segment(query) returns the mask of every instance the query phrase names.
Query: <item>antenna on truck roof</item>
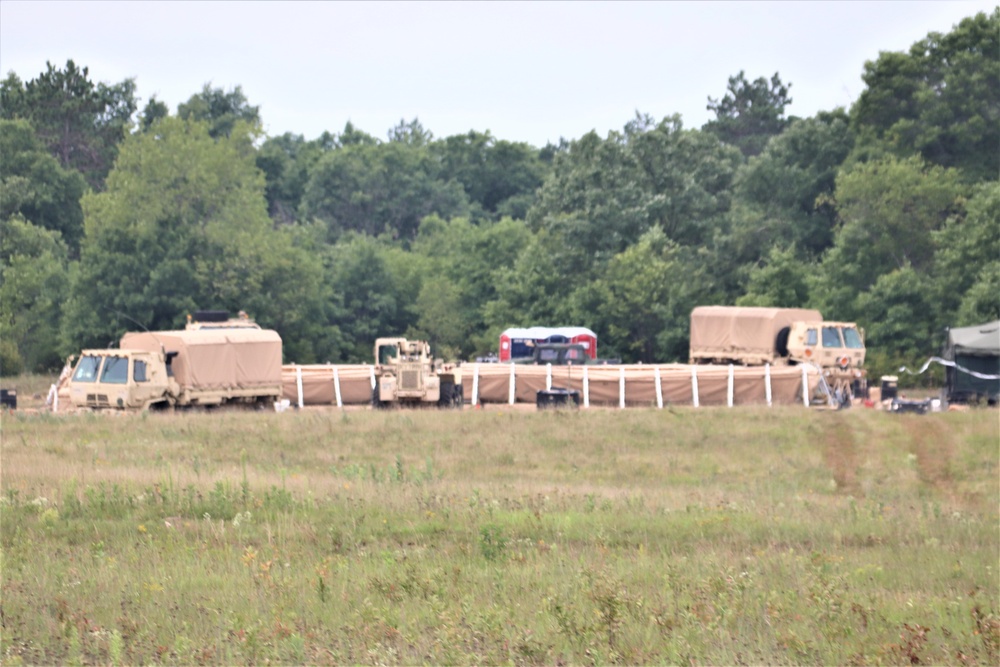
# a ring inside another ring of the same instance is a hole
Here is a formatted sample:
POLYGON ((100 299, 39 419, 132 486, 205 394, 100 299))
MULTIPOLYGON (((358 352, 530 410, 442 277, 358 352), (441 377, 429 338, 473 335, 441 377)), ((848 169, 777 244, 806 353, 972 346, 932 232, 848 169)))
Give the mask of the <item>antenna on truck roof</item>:
POLYGON ((106 309, 120 316, 125 318, 141 327, 144 331, 149 332, 148 328, 140 322, 125 313, 109 307, 105 306, 106 309))

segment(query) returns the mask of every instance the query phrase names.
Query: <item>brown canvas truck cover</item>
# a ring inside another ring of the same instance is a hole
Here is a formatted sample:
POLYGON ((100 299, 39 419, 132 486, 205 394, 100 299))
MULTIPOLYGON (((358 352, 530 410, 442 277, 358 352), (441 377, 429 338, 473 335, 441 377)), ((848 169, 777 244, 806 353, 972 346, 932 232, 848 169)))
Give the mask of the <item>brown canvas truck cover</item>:
POLYGON ((699 306, 692 311, 690 334, 690 355, 692 363, 729 360, 752 364, 773 362, 777 355, 775 344, 779 330, 796 322, 821 322, 823 317, 819 311, 810 309, 771 308, 761 307, 699 306))
POLYGON ((208 329, 171 331, 126 333, 119 344, 122 349, 174 352, 178 353, 171 363, 174 376, 182 391, 243 390, 273 388, 275 393, 280 391, 282 380, 282 341, 276 331, 263 329, 208 329))

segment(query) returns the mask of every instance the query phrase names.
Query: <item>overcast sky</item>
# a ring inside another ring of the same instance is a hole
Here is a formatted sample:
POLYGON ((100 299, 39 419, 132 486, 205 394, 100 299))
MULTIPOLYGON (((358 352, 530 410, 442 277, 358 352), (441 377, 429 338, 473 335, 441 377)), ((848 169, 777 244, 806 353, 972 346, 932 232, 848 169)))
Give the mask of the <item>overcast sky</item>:
POLYGON ((947 32, 963 18, 994 9, 996 2, 983 0, 858 2, 389 2, 59 2, 0 0, 0 70, 28 80, 39 76, 48 60, 61 69, 69 58, 89 68, 91 80, 116 83, 133 76, 141 106, 154 94, 173 111, 206 83, 229 90, 240 84, 251 105, 258 105, 268 135, 292 132, 313 140, 325 130, 339 133, 347 122, 382 139, 402 119, 417 119, 437 137, 487 129, 498 138, 541 145, 595 130, 601 135, 620 129, 639 111, 659 118, 679 112, 686 127, 699 127, 710 118, 706 99, 723 97, 729 77, 744 69, 748 80, 778 72, 783 83, 791 83, 789 114, 803 117, 853 103, 862 90, 863 65, 883 51, 903 51, 932 31, 947 32))

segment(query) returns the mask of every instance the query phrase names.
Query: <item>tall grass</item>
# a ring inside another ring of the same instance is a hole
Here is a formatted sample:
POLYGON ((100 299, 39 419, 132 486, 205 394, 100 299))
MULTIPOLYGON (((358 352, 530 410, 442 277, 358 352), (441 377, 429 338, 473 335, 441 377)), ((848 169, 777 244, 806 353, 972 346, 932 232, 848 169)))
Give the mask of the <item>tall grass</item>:
POLYGON ((800 409, 532 412, 498 409, 455 411, 306 411, 296 414, 77 415, 68 417, 3 415, 0 515, 3 630, 0 647, 3 664, 497 664, 611 663, 996 664, 1000 657, 1000 481, 1000 431, 996 411, 907 416, 860 410, 823 414, 800 409))

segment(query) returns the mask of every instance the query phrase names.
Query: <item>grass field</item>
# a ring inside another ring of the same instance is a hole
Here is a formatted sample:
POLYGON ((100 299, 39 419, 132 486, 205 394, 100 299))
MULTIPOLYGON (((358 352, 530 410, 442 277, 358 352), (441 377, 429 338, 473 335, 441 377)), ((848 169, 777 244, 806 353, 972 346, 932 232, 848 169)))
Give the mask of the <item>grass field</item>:
POLYGON ((820 412, 794 408, 552 411, 541 413, 493 408, 462 411, 325 411, 118 416, 3 414, 0 523, 2 580, 0 659, 5 664, 773 664, 997 664, 1000 659, 1000 420, 995 409, 911 417, 866 410, 820 412))

